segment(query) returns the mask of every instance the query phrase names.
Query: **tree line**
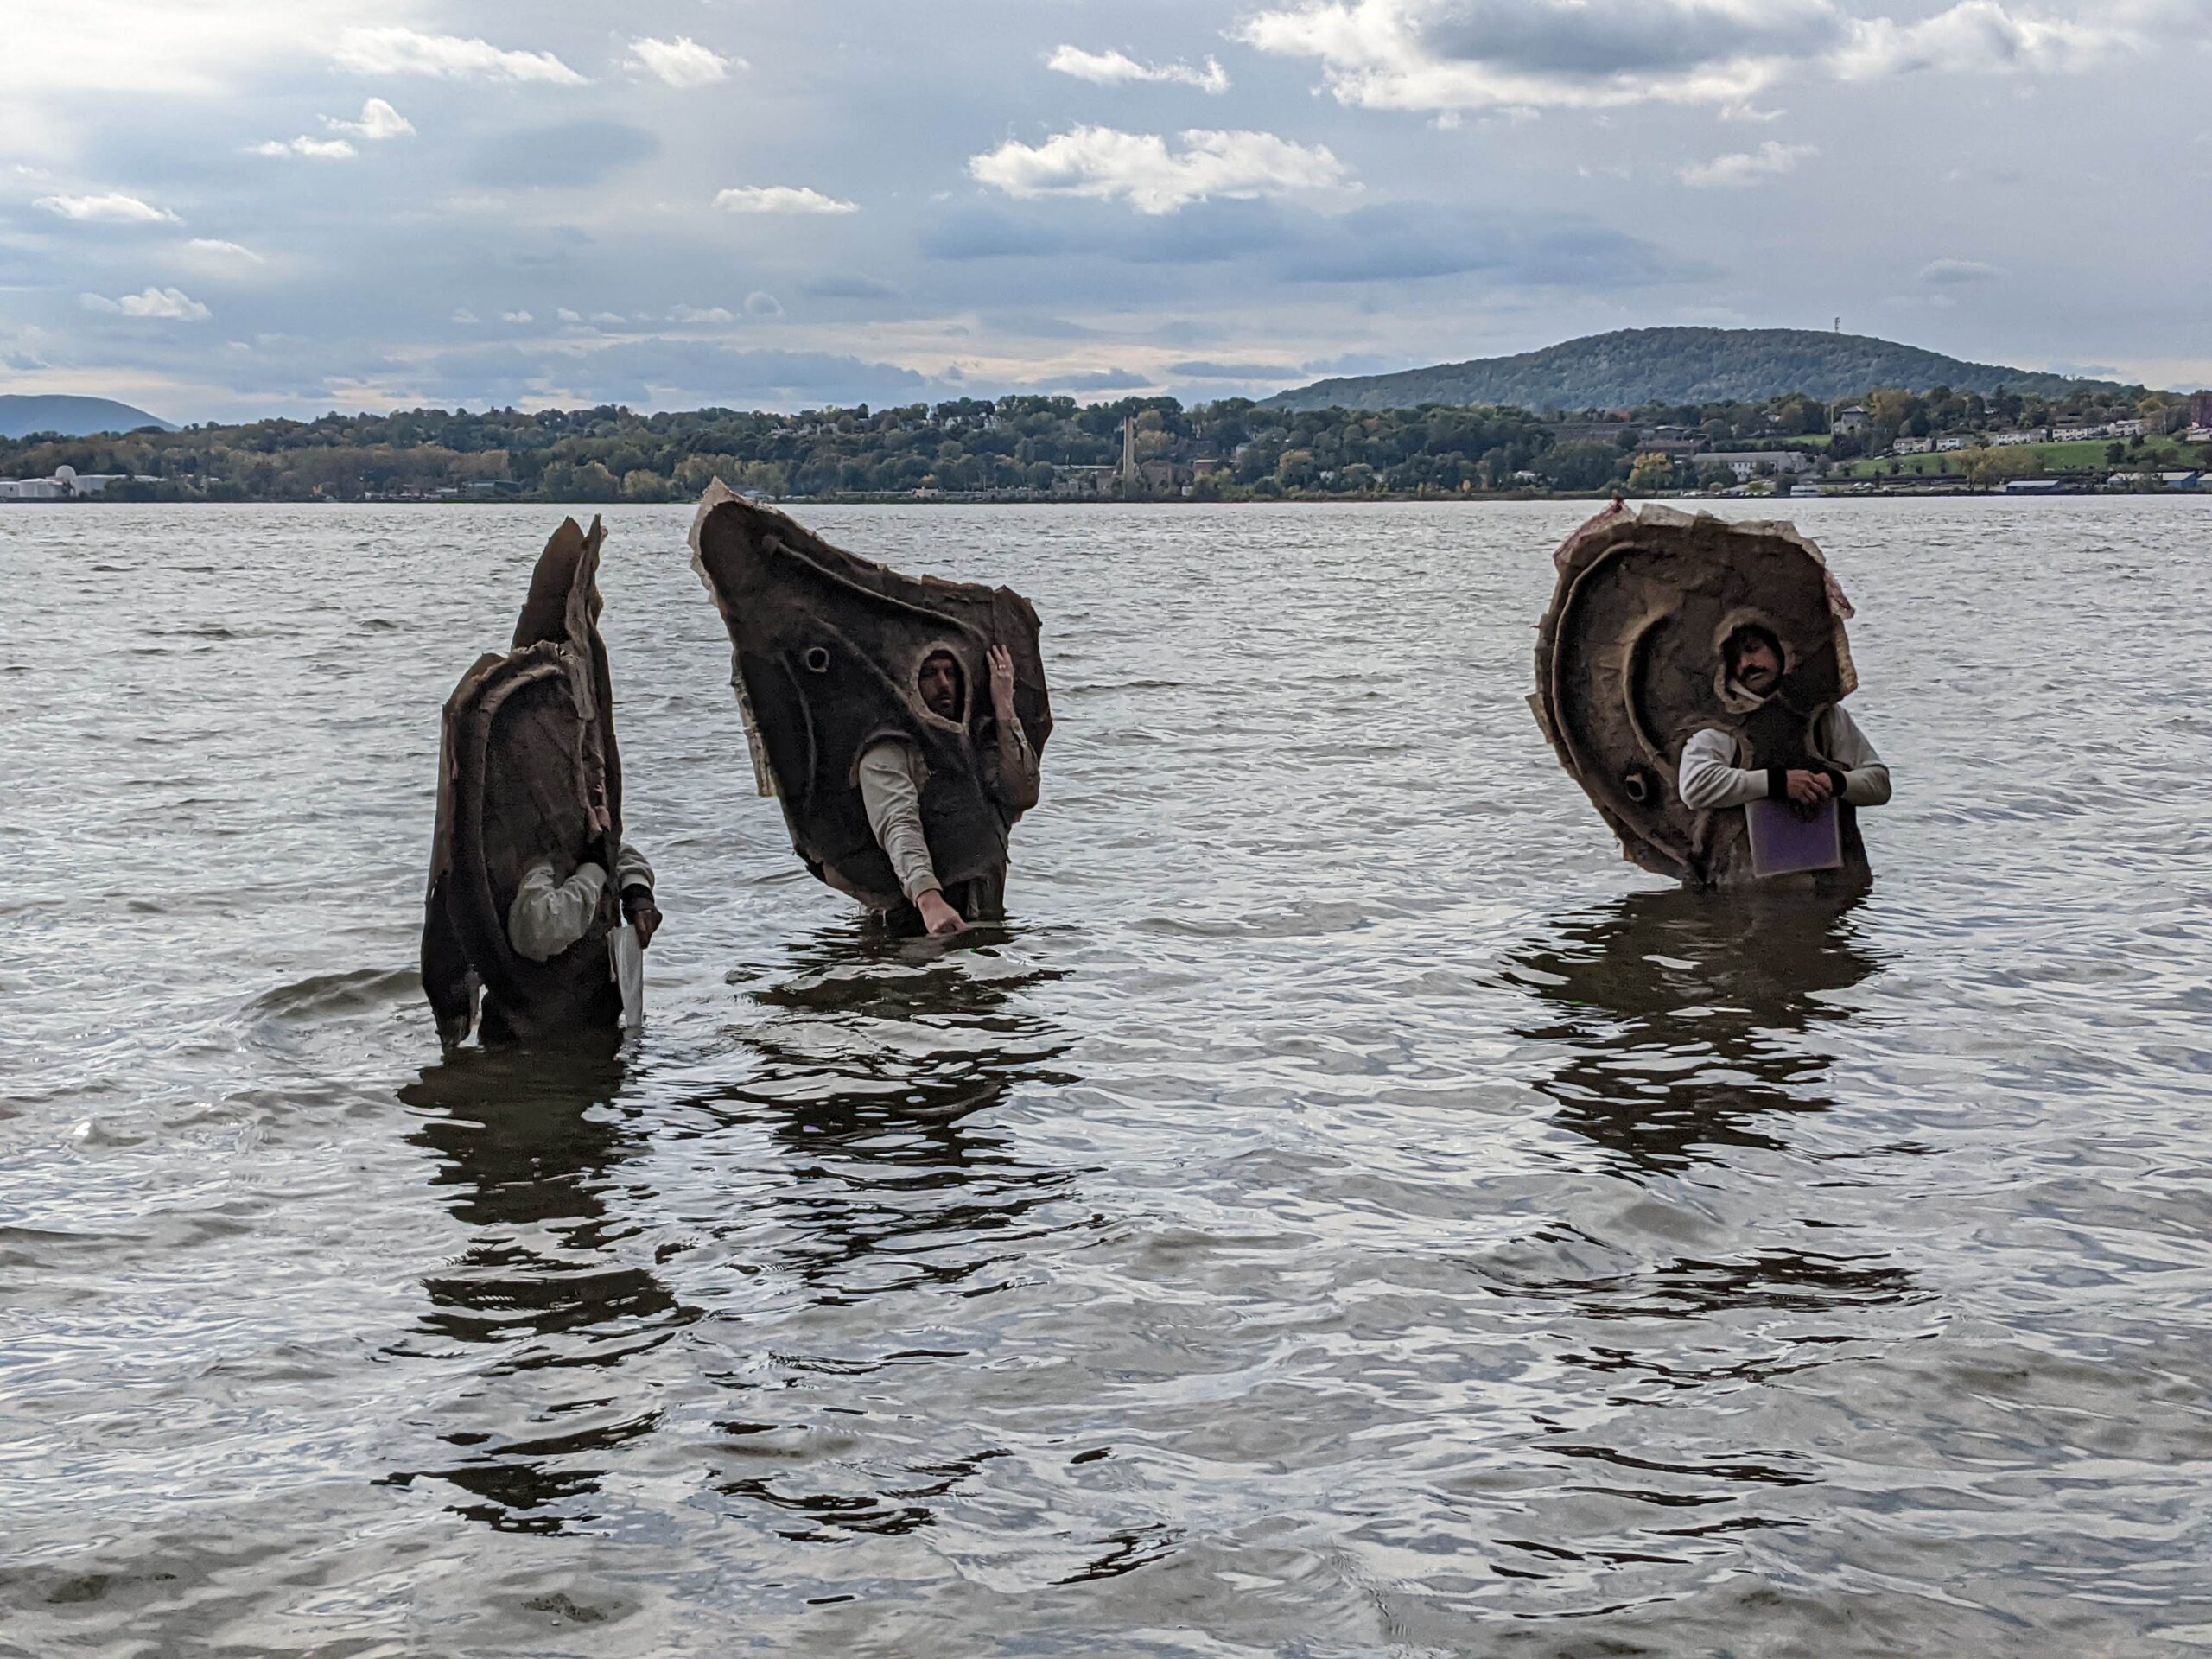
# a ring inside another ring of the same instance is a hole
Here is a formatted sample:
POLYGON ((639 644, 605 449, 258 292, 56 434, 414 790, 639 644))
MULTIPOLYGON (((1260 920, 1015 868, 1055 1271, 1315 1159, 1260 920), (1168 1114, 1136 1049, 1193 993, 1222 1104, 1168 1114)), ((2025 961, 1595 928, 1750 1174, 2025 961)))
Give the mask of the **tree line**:
MULTIPOLYGON (((824 408, 795 415, 719 409, 645 415, 615 406, 540 411, 422 410, 78 438, 34 436, 0 444, 0 477, 46 477, 65 464, 81 474, 124 474, 110 498, 165 500, 339 500, 457 493, 585 503, 694 499, 712 480, 776 499, 944 493, 1039 497, 1067 493, 1071 469, 1118 467, 1128 419, 1146 493, 1209 499, 1320 495, 1456 495, 1537 489, 1580 492, 1663 482, 1643 447, 1659 435, 1700 439, 1717 448, 1820 448, 1839 460, 1898 435, 2109 415, 2146 410, 2105 394, 2062 408, 2033 396, 1937 391, 1922 395, 1876 390, 1864 399, 1873 427, 1861 437, 1827 436, 1835 408, 1798 393, 1760 403, 1651 404, 1632 411, 1543 411, 1495 407, 1282 411, 1238 397, 1187 408, 1171 397, 1135 397, 1086 405, 1065 397, 1023 396, 884 407, 824 408)), ((1667 470, 1673 482, 1696 482, 1694 457, 1667 470)), ((2163 430, 2179 404, 2157 410, 2163 430)))

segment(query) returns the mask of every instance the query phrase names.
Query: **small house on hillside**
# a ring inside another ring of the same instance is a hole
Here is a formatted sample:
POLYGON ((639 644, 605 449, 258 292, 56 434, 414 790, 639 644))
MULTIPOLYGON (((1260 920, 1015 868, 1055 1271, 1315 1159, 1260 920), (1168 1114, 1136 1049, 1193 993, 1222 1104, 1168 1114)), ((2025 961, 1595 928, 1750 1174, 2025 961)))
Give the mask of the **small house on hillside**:
POLYGON ((1870 423, 1868 412, 1863 405, 1853 404, 1840 410, 1832 421, 1830 429, 1833 435, 1856 435, 1864 432, 1870 423))

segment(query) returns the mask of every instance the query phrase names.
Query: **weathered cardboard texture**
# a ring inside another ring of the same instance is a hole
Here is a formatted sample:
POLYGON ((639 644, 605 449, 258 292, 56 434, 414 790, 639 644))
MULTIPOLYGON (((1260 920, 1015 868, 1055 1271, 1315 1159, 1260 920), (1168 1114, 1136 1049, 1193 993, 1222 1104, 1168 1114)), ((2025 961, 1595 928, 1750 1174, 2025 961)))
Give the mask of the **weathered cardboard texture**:
MULTIPOLYGON (((1822 762, 1811 734, 1820 715, 1857 686, 1843 622, 1851 611, 1817 547, 1786 523, 1736 523, 1652 506, 1633 512, 1617 505, 1583 526, 1558 550, 1555 593, 1539 628, 1532 709, 1555 753, 1619 838, 1625 855, 1645 869, 1701 887, 1732 886, 1751 879, 1741 810, 1695 814, 1681 801, 1677 773, 1683 744, 1699 730, 1715 726, 1738 734, 1749 751, 1745 764, 1765 767, 1822 762), (1782 643, 1785 672, 1777 693, 1762 706, 1748 709, 1726 694, 1721 644, 1745 622, 1762 624, 1782 643)), ((1837 880, 1864 880, 1866 860, 1852 812, 1844 808, 1847 869, 1837 880)))
POLYGON ((477 987, 486 995, 484 1033, 529 1039, 613 1027, 620 1015, 604 940, 620 912, 611 893, 592 928, 564 953, 540 964, 514 953, 505 923, 524 870, 540 856, 552 859, 556 880, 565 880, 587 857, 611 871, 621 836, 621 782, 607 653, 595 623, 601 607, 595 580, 604 531, 595 518, 588 533, 564 520, 537 562, 510 652, 480 658, 445 704, 437 814, 423 944, 423 982, 442 1035, 454 1042, 467 1035, 477 987))
POLYGON ((1007 646, 1015 664, 1017 715, 1040 759, 1052 727, 1034 607, 1009 588, 905 575, 836 548, 778 511, 745 500, 716 483, 702 500, 691 532, 695 565, 721 613, 734 646, 733 676, 761 790, 780 799, 795 850, 818 879, 877 909, 895 909, 904 894, 867 821, 855 774, 861 752, 876 738, 896 733, 918 745, 930 772, 923 823, 936 870, 948 887, 1004 867, 1009 823, 985 787, 979 760, 992 734, 987 652, 993 644, 1007 646), (947 721, 920 703, 917 683, 921 660, 939 648, 953 652, 964 681, 961 718, 947 721))

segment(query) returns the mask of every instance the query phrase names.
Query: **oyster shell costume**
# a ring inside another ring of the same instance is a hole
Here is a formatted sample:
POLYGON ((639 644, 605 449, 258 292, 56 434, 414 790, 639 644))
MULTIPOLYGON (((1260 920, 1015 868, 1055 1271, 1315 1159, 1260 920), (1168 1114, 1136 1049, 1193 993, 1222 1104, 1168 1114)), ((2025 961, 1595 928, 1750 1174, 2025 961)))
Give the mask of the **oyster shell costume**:
POLYGON ((622 790, 607 654, 596 623, 602 604, 595 582, 604 531, 595 518, 588 532, 565 519, 537 561, 509 652, 486 653, 464 676, 444 707, 438 800, 422 949, 423 981, 442 1038, 453 1044, 467 1036, 481 989, 486 1040, 530 1039, 618 1027, 623 1014, 620 990, 610 973, 607 936, 620 918, 611 893, 582 939, 541 963, 519 956, 508 936, 507 917, 524 874, 537 859, 551 859, 557 880, 572 875, 585 849, 613 871, 622 834, 622 790))
POLYGON ((1016 715, 1040 760, 1052 726, 1034 607, 1011 588, 905 575, 835 547, 781 512, 746 500, 717 482, 702 499, 691 531, 694 561, 733 641, 732 679, 746 727, 759 791, 780 801, 794 849, 816 877, 879 912, 895 912, 906 897, 865 814, 855 773, 862 751, 883 736, 899 736, 918 747, 929 772, 920 807, 931 861, 947 891, 968 882, 994 883, 1006 867, 1012 821, 986 784, 982 758, 989 721, 988 649, 1002 644, 1014 660, 1016 715), (925 657, 950 651, 960 667, 963 700, 957 719, 940 718, 920 702, 917 679, 925 657))
MULTIPOLYGON (((1616 504, 1572 534, 1554 556, 1558 581, 1537 639, 1532 710, 1557 756, 1618 837, 1625 856, 1643 868, 1697 887, 1737 887, 1754 880, 1743 810, 1693 810, 1681 799, 1678 770, 1684 742, 1703 728, 1733 734, 1749 767, 1824 766, 1815 732, 1822 714, 1857 689, 1844 621, 1853 613, 1817 546, 1784 522, 1736 523, 1650 505, 1634 512, 1616 504), (1745 697, 1727 683, 1722 644, 1743 625, 1764 626, 1781 645, 1783 671, 1776 690, 1762 702, 1745 697)), ((1823 891, 1863 887, 1872 879, 1853 807, 1837 805, 1844 864, 1814 881, 1823 891)))

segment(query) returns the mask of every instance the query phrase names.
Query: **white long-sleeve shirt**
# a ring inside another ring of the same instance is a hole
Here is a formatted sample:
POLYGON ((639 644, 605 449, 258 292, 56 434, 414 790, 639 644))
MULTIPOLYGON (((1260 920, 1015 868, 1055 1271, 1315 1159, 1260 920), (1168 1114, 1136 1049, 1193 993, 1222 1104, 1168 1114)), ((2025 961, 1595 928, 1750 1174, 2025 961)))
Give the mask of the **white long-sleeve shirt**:
MULTIPOLYGON (((856 778, 872 833, 887 855, 901 889, 910 902, 917 902, 924 893, 943 889, 929 851, 920 814, 920 797, 929 772, 917 745, 897 738, 883 738, 864 749, 856 769, 856 778)), ((1039 765, 1019 720, 1002 722, 986 766, 988 785, 1005 809, 1017 817, 1037 803, 1039 785, 1039 765)))
MULTIPOLYGON (((585 861, 564 883, 554 881, 552 861, 540 858, 524 873, 507 916, 508 936, 516 953, 531 961, 544 962, 567 950, 584 935, 596 915, 609 878, 599 862, 585 861)), ((642 886, 650 899, 655 877, 648 861, 626 842, 617 851, 615 881, 619 893, 642 886)))
MULTIPOLYGON (((1770 795, 1768 770, 1738 766, 1738 743, 1733 734, 1719 728, 1707 728, 1693 735, 1684 746, 1678 771, 1681 799, 1694 811, 1745 805, 1770 795)), ((1890 801, 1891 790, 1888 769, 1847 710, 1834 705, 1821 715, 1814 734, 1816 745, 1845 776, 1841 800, 1856 807, 1880 806, 1890 801)))
POLYGON ((934 869, 920 817, 920 795, 928 771, 919 751, 912 743, 886 738, 869 746, 861 755, 855 772, 871 832, 886 854, 902 890, 911 903, 943 887, 934 869))

